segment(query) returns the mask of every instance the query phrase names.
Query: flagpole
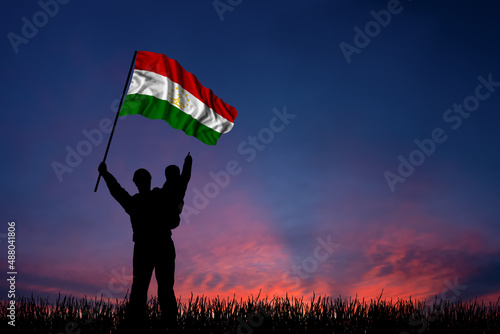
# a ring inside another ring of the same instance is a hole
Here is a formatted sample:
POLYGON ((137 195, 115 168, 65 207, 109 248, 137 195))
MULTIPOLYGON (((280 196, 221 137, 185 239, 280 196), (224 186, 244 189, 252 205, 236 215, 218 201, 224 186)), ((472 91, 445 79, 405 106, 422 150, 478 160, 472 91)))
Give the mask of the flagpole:
MULTIPOLYGON (((117 111, 114 122, 113 126, 107 146, 104 156, 103 161, 101 162, 105 162, 107 157, 110 145, 114 132, 119 115, 125 95, 126 95, 128 87, 131 74, 133 70, 136 58, 137 52, 138 51, 135 51, 131 65, 128 74, 121 98, 117 111)), ((95 186, 94 192, 96 192, 98 188, 99 183, 101 176, 100 172, 95 186)))

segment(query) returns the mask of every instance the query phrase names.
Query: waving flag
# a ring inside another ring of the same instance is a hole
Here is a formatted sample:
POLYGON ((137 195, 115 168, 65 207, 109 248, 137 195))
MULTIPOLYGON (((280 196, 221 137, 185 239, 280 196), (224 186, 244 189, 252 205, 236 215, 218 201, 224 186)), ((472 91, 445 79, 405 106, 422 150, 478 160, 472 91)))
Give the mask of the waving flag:
POLYGON ((119 116, 139 114, 150 119, 163 119, 174 128, 182 130, 188 135, 193 136, 208 145, 215 145, 221 135, 230 131, 233 127, 237 112, 235 108, 227 104, 219 98, 209 89, 203 86, 193 74, 183 69, 178 62, 164 55, 150 52, 138 51, 136 57, 134 69, 128 92, 120 112, 119 116))

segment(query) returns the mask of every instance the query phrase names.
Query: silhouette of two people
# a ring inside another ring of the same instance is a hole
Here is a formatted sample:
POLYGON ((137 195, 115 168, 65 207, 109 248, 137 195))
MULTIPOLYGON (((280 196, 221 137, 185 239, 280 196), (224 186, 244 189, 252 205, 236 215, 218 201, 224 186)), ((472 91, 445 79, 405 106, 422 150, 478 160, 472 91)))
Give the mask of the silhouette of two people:
POLYGON ((138 189, 138 193, 132 196, 119 184, 114 176, 108 172, 104 161, 99 166, 98 171, 104 179, 111 194, 130 216, 133 232, 134 251, 133 256, 133 279, 128 307, 126 314, 127 329, 137 333, 142 332, 147 324, 147 293, 154 268, 158 287, 158 297, 161 313, 161 325, 163 329, 168 328, 169 332, 173 332, 177 326, 177 303, 173 288, 174 284, 175 259, 176 255, 171 230, 179 226, 184 197, 191 174, 192 158, 189 152, 184 161, 182 172, 176 165, 167 166, 165 170, 166 181, 161 188, 151 189, 151 174, 145 169, 139 169, 134 173, 133 180, 138 189))

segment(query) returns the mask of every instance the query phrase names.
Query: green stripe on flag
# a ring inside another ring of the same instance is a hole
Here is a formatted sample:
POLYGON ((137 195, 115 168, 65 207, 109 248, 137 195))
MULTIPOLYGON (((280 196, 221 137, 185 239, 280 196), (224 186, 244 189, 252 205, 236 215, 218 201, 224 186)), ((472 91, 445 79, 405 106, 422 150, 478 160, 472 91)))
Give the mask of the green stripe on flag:
POLYGON ((148 95, 138 94, 127 95, 121 109, 119 116, 140 114, 149 119, 161 119, 166 121, 173 128, 182 130, 188 135, 195 137, 206 144, 211 145, 215 145, 221 134, 208 127, 168 102, 148 95))

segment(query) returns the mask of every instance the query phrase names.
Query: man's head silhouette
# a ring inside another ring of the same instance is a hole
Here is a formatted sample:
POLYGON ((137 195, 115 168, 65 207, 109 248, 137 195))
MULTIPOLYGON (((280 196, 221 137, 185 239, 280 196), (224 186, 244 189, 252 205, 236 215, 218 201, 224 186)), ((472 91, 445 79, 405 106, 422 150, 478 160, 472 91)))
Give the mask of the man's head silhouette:
POLYGON ((180 170, 178 166, 174 165, 170 165, 166 167, 165 172, 165 176, 167 181, 169 180, 173 181, 174 180, 180 176, 180 170))
POLYGON ((145 169, 141 168, 135 171, 133 178, 133 181, 137 187, 139 191, 139 193, 150 191, 151 185, 151 178, 152 180, 151 174, 145 169))

